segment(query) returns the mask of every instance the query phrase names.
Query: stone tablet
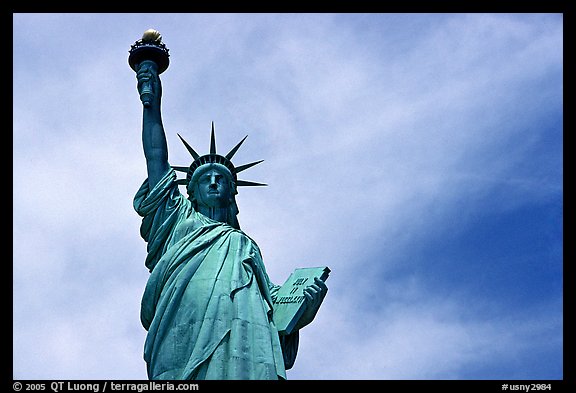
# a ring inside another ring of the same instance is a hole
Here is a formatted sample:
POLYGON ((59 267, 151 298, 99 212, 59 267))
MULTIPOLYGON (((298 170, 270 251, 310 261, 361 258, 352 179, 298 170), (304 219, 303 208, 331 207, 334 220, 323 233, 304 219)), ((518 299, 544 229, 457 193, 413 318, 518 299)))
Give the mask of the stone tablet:
POLYGON ((314 278, 317 277, 324 281, 328 278, 330 270, 327 266, 321 267, 299 268, 294 271, 278 291, 276 298, 274 302, 273 318, 280 335, 287 335, 291 333, 305 309, 305 297, 303 292, 306 287, 314 283, 314 278))

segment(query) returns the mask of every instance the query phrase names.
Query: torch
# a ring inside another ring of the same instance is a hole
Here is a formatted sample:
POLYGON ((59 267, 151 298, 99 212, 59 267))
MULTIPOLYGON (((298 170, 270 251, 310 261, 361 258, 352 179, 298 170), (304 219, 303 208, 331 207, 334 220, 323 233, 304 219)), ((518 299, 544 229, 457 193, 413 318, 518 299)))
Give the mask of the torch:
MULTIPOLYGON (((128 61, 131 68, 137 73, 141 66, 145 62, 149 62, 149 66, 154 67, 157 71, 158 75, 165 71, 168 67, 169 63, 169 56, 168 49, 162 41, 162 35, 156 30, 150 29, 145 31, 141 39, 135 42, 129 51, 128 61)), ((154 95, 150 81, 144 81, 141 88, 140 99, 145 107, 149 107, 154 95)))

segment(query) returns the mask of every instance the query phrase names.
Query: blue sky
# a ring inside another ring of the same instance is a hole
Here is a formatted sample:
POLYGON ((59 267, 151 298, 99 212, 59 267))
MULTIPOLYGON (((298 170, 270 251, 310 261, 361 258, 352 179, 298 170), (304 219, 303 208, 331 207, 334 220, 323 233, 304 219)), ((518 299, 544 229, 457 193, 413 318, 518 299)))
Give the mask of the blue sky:
POLYGON ((158 29, 170 51, 171 65, 163 75, 163 117, 172 165, 189 165, 189 155, 177 136, 178 132, 200 153, 208 151, 211 121, 215 122, 218 150, 226 152, 248 133, 249 137, 234 158, 237 165, 262 159, 266 162, 243 173, 245 179, 270 184, 265 188, 242 188, 238 197, 240 227, 260 245, 270 279, 281 284, 295 267, 327 265, 332 269, 327 297, 314 323, 301 331, 299 355, 288 379, 563 379, 563 15, 550 14, 14 14, 13 19, 13 373, 15 379, 146 379, 142 350, 146 334, 139 321, 139 303, 149 273, 144 266, 145 244, 139 235, 140 218, 132 209, 132 198, 147 174, 141 144, 141 110, 134 73, 127 64, 128 49, 148 27, 158 29))

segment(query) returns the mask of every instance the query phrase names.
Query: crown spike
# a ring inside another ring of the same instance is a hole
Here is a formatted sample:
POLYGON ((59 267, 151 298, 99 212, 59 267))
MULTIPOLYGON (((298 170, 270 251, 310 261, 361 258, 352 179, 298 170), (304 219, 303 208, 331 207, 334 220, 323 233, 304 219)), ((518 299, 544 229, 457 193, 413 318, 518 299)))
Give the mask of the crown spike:
POLYGON ((216 154, 216 148, 215 135, 214 126, 214 122, 212 122, 211 133, 210 150, 210 154, 216 154))
POLYGON ((237 186, 267 186, 267 184, 260 183, 248 181, 241 180, 237 180, 236 183, 237 186))
POLYGON ((240 147, 247 137, 249 135, 246 135, 232 150, 231 149, 229 153, 227 153, 225 157, 230 160, 231 160, 234 155, 240 147))
POLYGON ((189 171, 189 167, 175 166, 170 166, 176 171, 183 172, 185 173, 189 171))
POLYGON ((195 160, 199 158, 200 157, 198 153, 188 144, 180 134, 177 134, 187 149, 194 159, 195 160))
POLYGON ((261 160, 247 164, 242 165, 235 168, 236 172, 237 173, 241 172, 264 161, 265 160, 261 160))

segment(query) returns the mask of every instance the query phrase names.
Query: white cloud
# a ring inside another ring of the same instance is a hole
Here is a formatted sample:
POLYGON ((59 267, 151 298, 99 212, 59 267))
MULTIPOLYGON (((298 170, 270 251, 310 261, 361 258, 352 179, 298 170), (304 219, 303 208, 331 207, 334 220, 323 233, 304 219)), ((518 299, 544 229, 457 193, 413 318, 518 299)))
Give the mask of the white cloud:
MULTIPOLYGON (((356 303, 359 299, 350 299, 342 296, 327 302, 318 320, 301 332, 299 357, 295 366, 287 375, 293 379, 354 379, 399 380, 427 379, 438 380, 465 379, 501 379, 500 373, 484 374, 473 370, 486 368, 496 370, 503 364, 514 365, 527 358, 562 346, 562 320, 557 317, 558 305, 546 306, 538 317, 514 312, 497 318, 479 316, 467 317, 470 313, 467 305, 456 299, 447 299, 424 292, 414 280, 406 283, 406 292, 395 297, 383 295, 364 299, 364 303, 356 303), (369 302, 379 303, 380 311, 376 313, 368 311, 374 307, 369 302), (550 340, 550 332, 554 332, 555 339, 550 340), (542 337, 547 337, 547 341, 542 341, 542 337)), ((519 379, 545 378, 546 371, 519 369, 514 376, 519 379)), ((360 285, 355 277, 349 280, 349 286, 360 285)), ((399 284, 383 281, 382 286, 399 284)))
POLYGON ((74 291, 67 290, 67 296, 61 296, 62 302, 50 310, 35 310, 36 323, 20 323, 15 327, 14 352, 14 379, 146 379, 145 364, 142 357, 142 350, 146 331, 138 324, 140 287, 133 279, 128 285, 122 284, 94 286, 95 292, 87 295, 80 290, 75 291, 81 298, 73 298, 74 291))

